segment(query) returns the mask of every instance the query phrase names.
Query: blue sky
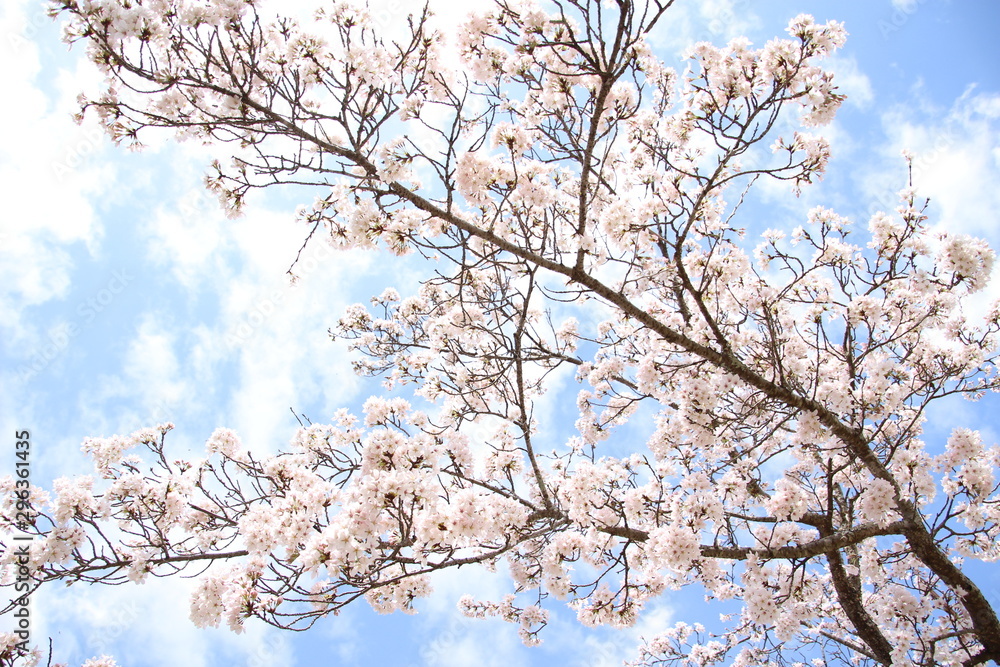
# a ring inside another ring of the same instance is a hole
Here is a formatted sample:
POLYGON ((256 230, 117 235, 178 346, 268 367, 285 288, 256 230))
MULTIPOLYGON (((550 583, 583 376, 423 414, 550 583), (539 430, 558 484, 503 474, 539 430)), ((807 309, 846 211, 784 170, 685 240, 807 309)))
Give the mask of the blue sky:
MULTIPOLYGON (((292 221, 296 200, 288 194, 252 198, 245 218, 227 221, 200 183, 210 150, 149 135, 147 151, 132 153, 114 147, 89 123, 77 127, 70 118, 80 89, 94 90, 100 81, 77 48, 68 50, 39 4, 6 0, 0 10, 1 79, 6 101, 0 107, 0 380, 0 431, 4 436, 0 474, 13 468, 13 432, 32 431, 35 484, 89 471, 79 448, 84 437, 116 434, 169 419, 178 426, 168 439, 178 456, 199 451, 215 426, 233 427, 256 452, 277 452, 298 426, 289 407, 321 423, 340 407, 356 408, 379 387, 351 375, 349 355, 325 334, 344 308, 395 283, 404 294, 422 275, 418 263, 397 263, 387 274, 384 255, 310 252, 297 287, 289 287, 284 275, 304 234, 292 221)), ((672 62, 683 47, 700 38, 720 43, 743 33, 758 45, 782 33, 788 19, 802 12, 846 22, 848 44, 828 63, 849 97, 835 123, 824 131, 835 151, 828 176, 797 200, 780 187, 763 188, 749 224, 765 227, 794 226, 812 206, 823 204, 857 220, 892 204, 892 193, 905 183, 902 148, 913 150, 920 194, 931 198, 933 223, 984 237, 1000 248, 1000 53, 1000 6, 991 0, 871 0, 867 2, 678 0, 653 40, 664 58, 672 62)), ((521 648, 514 625, 461 619, 454 604, 466 591, 493 598, 508 592, 501 578, 464 570, 437 580, 435 596, 420 606, 420 615, 381 617, 362 605, 303 634, 285 634, 254 624, 240 637, 223 630, 198 630, 187 620, 188 581, 154 580, 139 587, 51 590, 38 597, 34 609, 36 640, 53 636, 56 658, 75 665, 102 651, 119 655, 123 665, 410 665, 611 665, 631 656, 638 638, 679 619, 716 617, 723 607, 704 608, 697 590, 666 596, 631 631, 587 631, 566 614, 556 616, 538 649, 521 648)), ((951 404, 930 419, 938 437, 957 425, 976 425, 995 443, 1000 430, 988 415, 994 404, 951 404)), ((402 19, 402 2, 372 1, 376 14, 402 19)), ((442 21, 455 21, 463 10, 438 1, 442 21)), ((1000 581, 987 572, 983 581, 1000 605, 1000 581)))

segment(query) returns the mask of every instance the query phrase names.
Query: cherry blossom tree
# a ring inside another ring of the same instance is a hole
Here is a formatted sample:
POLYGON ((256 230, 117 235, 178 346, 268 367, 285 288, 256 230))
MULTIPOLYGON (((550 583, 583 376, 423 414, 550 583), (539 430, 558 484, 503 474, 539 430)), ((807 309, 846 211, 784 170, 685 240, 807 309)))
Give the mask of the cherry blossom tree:
POLYGON ((1000 557, 999 450, 959 423, 945 444, 921 440, 931 402, 959 394, 975 399, 1000 386, 995 369, 1000 310, 971 315, 967 297, 987 288, 994 254, 978 239, 934 230, 917 192, 904 188, 897 207, 860 224, 818 207, 795 230, 768 230, 755 239, 741 225, 745 196, 758 179, 781 179, 800 189, 822 175, 830 153, 824 138, 806 131, 830 122, 843 98, 818 61, 845 42, 844 27, 799 15, 788 25, 788 36, 756 48, 747 41, 694 45, 680 74, 656 57, 645 38, 674 1, 502 1, 468 20, 449 42, 426 11, 411 16, 404 36, 390 40, 374 28, 365 10, 339 1, 325 6, 308 26, 270 15, 253 0, 59 0, 54 10, 106 77, 104 94, 81 101, 116 141, 133 147, 157 127, 212 145, 218 154, 206 182, 235 217, 255 188, 309 186, 316 200, 297 211, 308 242, 428 258, 426 279, 409 295, 390 289, 343 314, 330 333, 357 351, 357 372, 384 378, 388 393, 322 424, 304 424, 283 454, 255 457, 232 431, 220 428, 208 439, 204 459, 177 461, 170 453, 169 424, 82 444, 96 466, 93 476, 57 480, 50 491, 3 480, 3 586, 13 586, 17 564, 11 540, 18 512, 30 514, 33 536, 28 567, 35 588, 57 581, 114 584, 185 573, 199 578, 190 606, 193 623, 241 631, 248 618, 300 630, 362 598, 379 612, 412 612, 439 571, 470 565, 509 571, 512 593, 500 600, 461 599, 466 615, 500 617, 517 625, 525 644, 540 642, 552 604, 567 603, 585 625, 629 626, 650 599, 682 586, 699 586, 711 600, 740 600, 743 608, 716 629, 681 623, 640 646, 635 665, 790 664, 812 660, 870 665, 977 665, 1000 659, 1000 620, 965 565, 1000 557), (574 377, 579 389, 568 420, 549 418, 574 377))

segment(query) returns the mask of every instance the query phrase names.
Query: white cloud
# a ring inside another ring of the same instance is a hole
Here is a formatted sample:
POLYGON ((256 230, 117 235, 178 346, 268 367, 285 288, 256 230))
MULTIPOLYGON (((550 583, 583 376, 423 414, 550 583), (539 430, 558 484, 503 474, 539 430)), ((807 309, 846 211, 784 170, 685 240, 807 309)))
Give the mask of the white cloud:
MULTIPOLYGON (((149 244, 146 251, 154 265, 167 267, 182 286, 189 290, 197 291, 207 286, 224 282, 229 278, 224 256, 231 227, 239 223, 225 219, 216 200, 200 185, 189 187, 180 198, 161 207, 148 226, 149 244)), ((191 159, 187 162, 192 170, 199 168, 191 159)))
POLYGON ((141 316, 139 323, 120 357, 109 351, 104 352, 107 356, 102 361, 108 371, 91 378, 75 378, 80 382, 78 404, 76 412, 79 420, 71 426, 88 428, 88 435, 107 435, 130 432, 141 427, 152 426, 155 422, 167 420, 192 409, 199 399, 198 390, 187 372, 183 346, 168 314, 150 310, 141 316))
POLYGON ((663 16, 649 36, 650 43, 659 49, 666 49, 678 56, 686 52, 688 48, 697 42, 705 41, 718 45, 724 44, 737 37, 750 34, 760 25, 760 18, 752 9, 748 0, 704 0, 698 3, 676 3, 667 14, 663 16))
POLYGON ((919 196, 931 198, 933 222, 944 229, 996 239, 1000 207, 1000 191, 994 186, 1000 177, 1000 134, 996 132, 1000 117, 1000 95, 993 93, 979 93, 971 86, 946 113, 934 114, 935 120, 925 120, 910 107, 899 106, 885 113, 882 120, 890 139, 882 152, 882 160, 868 169, 865 180, 869 195, 877 199, 888 209, 893 207, 893 194, 905 184, 905 167, 900 155, 903 148, 914 153, 913 178, 919 196))
MULTIPOLYGON (((93 253, 103 233, 88 196, 106 191, 114 173, 112 167, 81 168, 106 145, 94 126, 77 126, 70 120, 76 104, 68 95, 50 99, 38 86, 42 72, 38 47, 29 39, 39 31, 53 28, 38 8, 5 2, 0 15, 0 55, 15 66, 0 68, 0 86, 10 102, 0 105, 0 126, 17 129, 5 133, 0 149, 0 179, 4 184, 4 205, 0 220, 0 327, 13 344, 36 336, 38 332, 23 319, 23 308, 63 297, 69 288, 72 263, 65 246, 81 242, 93 253)), ((74 67, 72 74, 78 82, 93 79, 93 73, 78 67, 70 57, 64 65, 74 67)))
POLYGON ((143 404, 149 408, 159 404, 176 402, 190 389, 180 375, 180 366, 174 349, 176 344, 176 335, 171 329, 169 319, 159 314, 147 313, 140 325, 136 336, 131 343, 125 358, 125 372, 129 386, 134 388, 143 404))
POLYGON ((468 619, 457 608, 457 601, 464 595, 471 595, 478 600, 499 601, 503 596, 512 592, 510 578, 503 574, 491 574, 479 568, 451 569, 433 576, 434 593, 430 598, 421 602, 417 619, 420 634, 427 638, 422 644, 419 664, 429 667, 463 667, 467 665, 482 665, 486 667, 514 667, 527 664, 526 653, 517 632, 519 626, 494 619, 468 619))
POLYGON ((150 578, 140 586, 103 587, 78 584, 74 587, 45 589, 37 598, 33 609, 34 635, 38 637, 52 636, 55 660, 70 658, 70 665, 77 665, 89 658, 112 653, 121 665, 140 664, 149 667, 171 667, 181 664, 192 667, 206 667, 219 664, 229 664, 241 667, 269 667, 295 664, 291 643, 285 633, 255 621, 248 622, 243 633, 238 635, 226 629, 197 629, 189 619, 189 599, 196 580, 172 578, 168 579, 150 578))
POLYGON ((823 68, 834 74, 834 81, 840 93, 847 96, 846 104, 864 110, 870 108, 874 98, 874 93, 869 77, 860 69, 855 57, 831 56, 824 59, 821 64, 823 68))
MULTIPOLYGON (((339 614, 317 624, 312 631, 320 635, 324 641, 325 647, 324 653, 337 655, 337 664, 344 666, 359 664, 358 655, 361 649, 361 644, 366 641, 365 636, 367 628, 358 621, 360 606, 363 602, 359 601, 358 605, 348 607, 339 614)), ((265 667, 274 667, 270 665, 265 667)))
POLYGON ((609 627, 589 628, 577 621, 574 614, 563 608, 550 618, 550 624, 543 632, 546 641, 538 651, 560 656, 559 664, 581 667, 620 667, 624 661, 636 659, 638 647, 645 641, 652 639, 672 626, 676 619, 675 607, 669 602, 669 595, 648 602, 635 623, 630 628, 618 629, 609 627))
POLYGON ((259 247, 249 249, 240 255, 261 268, 255 273, 246 272, 234 280, 237 289, 220 295, 224 317, 217 335, 226 342, 225 353, 237 355, 239 370, 239 385, 234 388, 230 411, 245 441, 267 449, 284 445, 288 438, 289 408, 300 409, 320 396, 327 414, 310 416, 318 421, 327 420, 337 407, 344 407, 353 397, 358 385, 343 345, 331 342, 326 332, 352 300, 371 258, 365 253, 341 253, 320 245, 308 251, 297 269, 299 280, 295 286, 289 285, 283 273, 294 253, 274 253, 275 243, 269 243, 272 251, 269 255, 259 247))
POLYGON ((436 617, 435 627, 440 628, 435 635, 422 643, 420 653, 421 665, 428 667, 464 667, 468 665, 480 665, 484 667, 515 667, 530 664, 526 649, 521 645, 517 632, 518 626, 493 619, 487 620, 475 620, 462 617, 456 610, 444 617, 436 617))

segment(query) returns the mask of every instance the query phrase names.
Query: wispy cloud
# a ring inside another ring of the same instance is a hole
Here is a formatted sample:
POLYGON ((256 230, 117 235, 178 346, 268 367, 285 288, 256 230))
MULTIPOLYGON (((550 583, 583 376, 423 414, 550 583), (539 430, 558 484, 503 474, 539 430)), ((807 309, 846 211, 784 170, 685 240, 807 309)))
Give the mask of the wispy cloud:
POLYGON ((881 202, 903 185, 902 149, 909 150, 914 155, 913 180, 919 194, 931 199, 933 220, 943 228, 981 236, 995 235, 1000 216, 1000 191, 994 186, 1000 176, 1000 94, 980 91, 970 86, 949 109, 937 110, 917 92, 916 104, 899 105, 884 113, 881 119, 889 140, 882 150, 882 163, 894 162, 899 165, 892 177, 873 164, 865 171, 869 194, 881 202))
MULTIPOLYGON (((71 96, 46 94, 40 87, 41 66, 39 50, 30 37, 48 26, 37 22, 41 9, 5 2, 0 15, 0 56, 17 66, 0 68, 0 84, 9 103, 0 105, 0 126, 17 130, 5 133, 0 149, 0 182, 4 182, 4 201, 0 219, 0 330, 13 346, 39 333, 23 318, 23 309, 65 296, 71 284, 72 260, 67 248, 79 242, 93 253, 104 231, 89 198, 105 191, 114 177, 114 168, 106 165, 98 169, 82 170, 75 168, 103 151, 106 143, 94 126, 76 126, 70 117, 76 106, 71 96)), ((87 67, 78 67, 72 73, 80 82, 95 78, 87 67)))

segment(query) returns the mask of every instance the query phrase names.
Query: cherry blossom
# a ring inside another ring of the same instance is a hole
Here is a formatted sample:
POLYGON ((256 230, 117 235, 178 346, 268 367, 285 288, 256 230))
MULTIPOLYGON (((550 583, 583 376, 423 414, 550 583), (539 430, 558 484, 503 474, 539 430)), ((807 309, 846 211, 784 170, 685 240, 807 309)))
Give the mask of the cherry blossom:
MULTIPOLYGON (((714 629, 679 622, 640 646, 636 665, 799 664, 826 655, 866 664, 981 664, 1000 659, 1000 620, 962 561, 1000 558, 999 449, 958 423, 947 443, 925 442, 924 415, 934 400, 995 390, 1000 307, 974 317, 964 304, 988 285, 995 254, 980 240, 934 229, 925 203, 907 183, 896 208, 856 222, 817 206, 794 228, 747 232, 741 193, 760 179, 785 180, 797 190, 822 177, 831 155, 820 133, 844 99, 820 61, 845 42, 844 26, 795 16, 785 37, 756 48, 745 39, 694 45, 680 71, 659 60, 645 37, 672 4, 566 0, 548 11, 530 1, 500 2, 469 19, 453 41, 462 61, 454 72, 428 12, 411 17, 407 36, 389 44, 363 9, 338 1, 305 27, 243 0, 63 1, 56 6, 70 42, 82 41, 107 79, 103 94, 83 102, 115 140, 132 145, 160 127, 206 142, 218 152, 205 180, 231 214, 239 215, 253 189, 288 183, 314 186, 317 198, 297 211, 311 242, 433 258, 434 268, 404 295, 393 288, 345 311, 330 332, 354 350, 356 372, 385 378, 386 393, 297 431, 279 455, 256 456, 224 427, 208 437, 204 458, 177 461, 169 452, 170 424, 82 442, 95 474, 24 491, 34 519, 29 569, 35 587, 66 579, 111 584, 196 572, 191 621, 241 632, 250 619, 299 630, 362 599, 379 612, 415 612, 441 571, 469 565, 510 572, 511 592, 499 600, 460 599, 465 615, 509 620, 529 646, 543 640, 552 606, 566 603, 584 625, 631 626, 668 589, 695 585, 711 600, 740 600, 742 608, 714 629), (565 421, 550 417, 556 398, 573 412, 565 421)), ((0 482, 3 544, 8 547, 21 490, 9 478, 0 482)), ((17 563, 6 548, 0 584, 11 587, 17 563)))

